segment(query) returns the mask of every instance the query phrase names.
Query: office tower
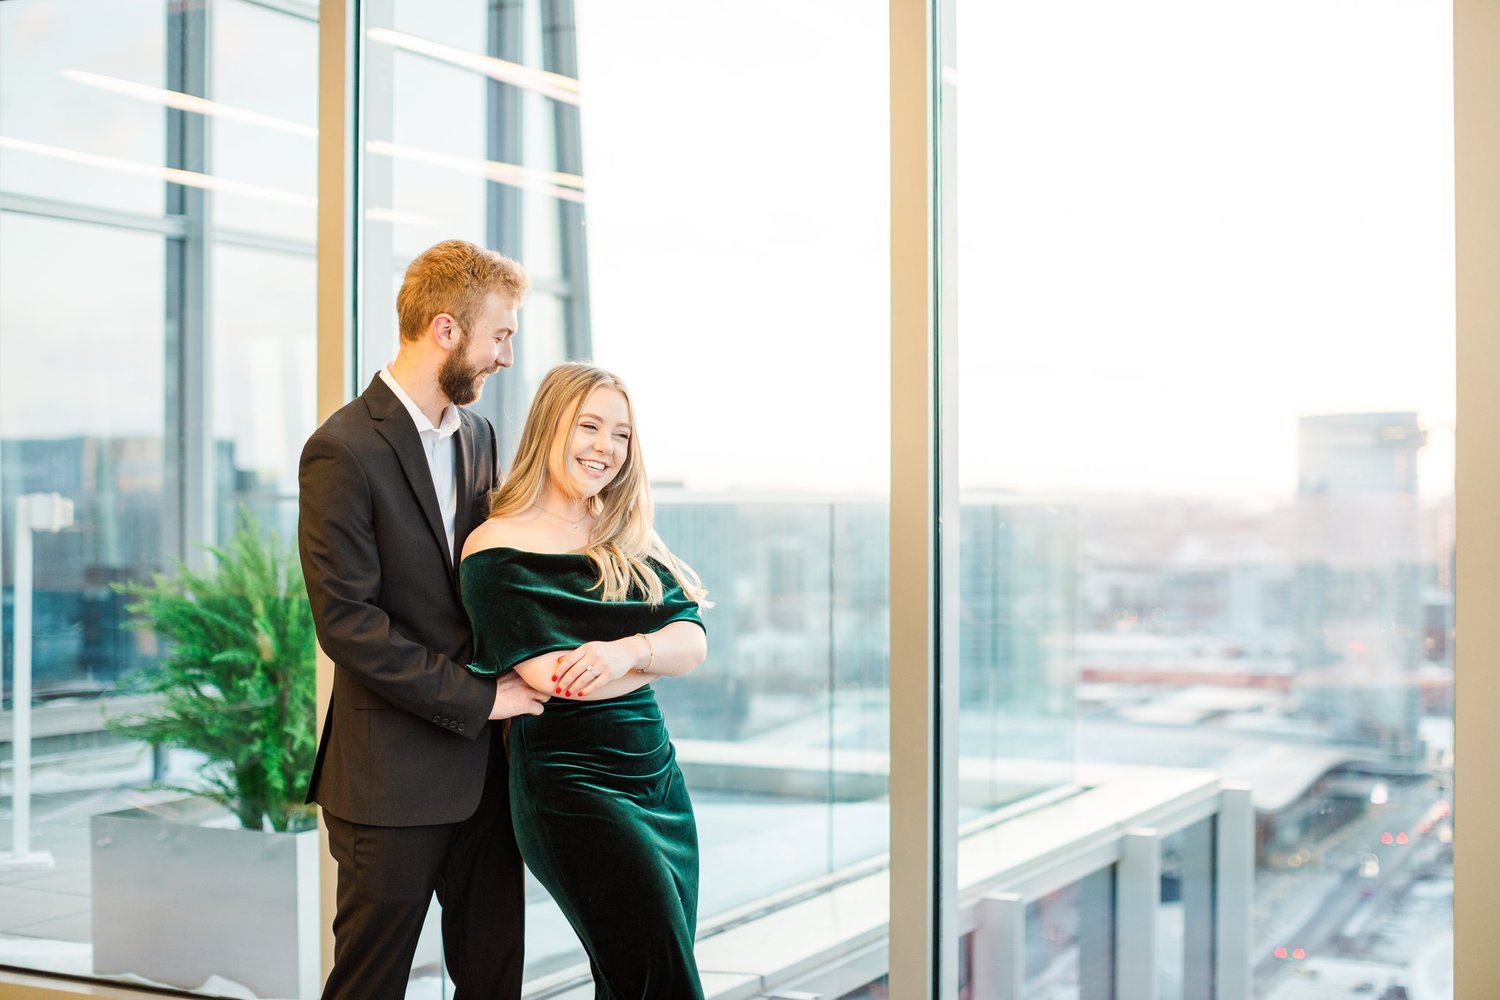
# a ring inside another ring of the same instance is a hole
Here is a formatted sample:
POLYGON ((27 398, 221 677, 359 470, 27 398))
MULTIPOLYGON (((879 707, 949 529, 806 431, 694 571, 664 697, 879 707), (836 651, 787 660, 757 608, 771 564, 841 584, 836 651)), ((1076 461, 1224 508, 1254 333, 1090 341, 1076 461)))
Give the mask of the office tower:
POLYGON ((1420 708, 1415 673, 1421 661, 1423 614, 1420 587, 1420 529, 1417 456, 1426 439, 1413 412, 1312 415, 1300 419, 1296 535, 1298 642, 1298 690, 1302 711, 1329 726, 1332 738, 1371 746, 1398 758, 1418 753, 1420 708))

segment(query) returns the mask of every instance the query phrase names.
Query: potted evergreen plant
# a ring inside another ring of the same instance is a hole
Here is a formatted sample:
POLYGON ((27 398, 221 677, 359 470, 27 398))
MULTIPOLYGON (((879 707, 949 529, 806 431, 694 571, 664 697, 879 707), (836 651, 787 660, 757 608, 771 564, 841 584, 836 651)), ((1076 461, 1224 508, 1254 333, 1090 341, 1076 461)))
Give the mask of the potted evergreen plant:
POLYGON ((315 640, 310 610, 297 560, 244 517, 226 546, 210 549, 214 565, 203 573, 183 567, 148 584, 124 585, 134 626, 154 632, 165 644, 160 660, 131 678, 132 689, 159 695, 158 707, 141 716, 109 721, 110 729, 150 743, 195 751, 204 757, 197 786, 179 788, 191 797, 161 806, 95 815, 91 820, 94 968, 99 974, 132 974, 160 983, 196 989, 215 978, 236 982, 262 996, 292 997, 316 994, 319 968, 316 814, 302 802, 315 753, 315 640))

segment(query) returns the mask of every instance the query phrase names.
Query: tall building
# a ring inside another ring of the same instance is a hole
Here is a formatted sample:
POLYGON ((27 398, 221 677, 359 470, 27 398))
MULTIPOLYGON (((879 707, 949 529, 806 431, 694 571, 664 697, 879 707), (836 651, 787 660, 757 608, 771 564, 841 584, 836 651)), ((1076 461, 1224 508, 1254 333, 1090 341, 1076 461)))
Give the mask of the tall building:
POLYGON ((1426 621, 1423 607, 1417 459, 1426 439, 1413 412, 1313 415, 1300 419, 1296 538, 1299 692, 1304 712, 1333 726, 1336 739, 1369 744, 1399 758, 1419 754, 1421 707, 1416 672, 1422 660, 1426 621))

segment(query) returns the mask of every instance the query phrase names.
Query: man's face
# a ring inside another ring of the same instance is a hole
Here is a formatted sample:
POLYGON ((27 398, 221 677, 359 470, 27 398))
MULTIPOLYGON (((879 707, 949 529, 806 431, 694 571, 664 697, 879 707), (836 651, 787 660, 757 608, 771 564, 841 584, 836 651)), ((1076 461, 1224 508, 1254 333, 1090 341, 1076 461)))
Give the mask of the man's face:
POLYGON ((461 330, 459 340, 450 350, 438 372, 439 387, 448 400, 457 405, 468 405, 480 398, 485 380, 500 369, 510 367, 513 362, 513 338, 517 328, 517 310, 514 304, 497 293, 490 291, 470 328, 461 330))

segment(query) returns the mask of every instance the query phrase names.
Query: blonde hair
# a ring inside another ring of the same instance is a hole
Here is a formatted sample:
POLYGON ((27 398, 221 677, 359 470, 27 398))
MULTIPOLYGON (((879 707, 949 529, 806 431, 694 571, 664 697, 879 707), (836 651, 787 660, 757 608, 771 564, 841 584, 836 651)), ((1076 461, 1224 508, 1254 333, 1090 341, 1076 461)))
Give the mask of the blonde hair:
POLYGON ((603 387, 618 391, 625 400, 631 428, 629 453, 615 476, 587 505, 596 518, 595 527, 585 551, 597 567, 604 600, 625 600, 633 591, 645 594, 650 605, 663 603, 662 580, 645 560, 652 559, 667 569, 690 598, 705 608, 712 606, 697 574, 671 552, 654 530, 654 506, 629 392, 619 377, 596 366, 571 362, 554 367, 543 378, 526 419, 507 479, 491 494, 491 517, 511 517, 535 505, 548 483, 554 457, 565 463, 569 440, 583 404, 595 389, 603 387))
POLYGON ((497 252, 463 240, 447 240, 434 245, 415 258, 407 268, 396 300, 400 337, 403 342, 419 340, 436 316, 444 312, 451 314, 466 336, 482 307, 486 296, 491 292, 499 293, 513 307, 519 307, 530 287, 530 278, 519 263, 497 252))

